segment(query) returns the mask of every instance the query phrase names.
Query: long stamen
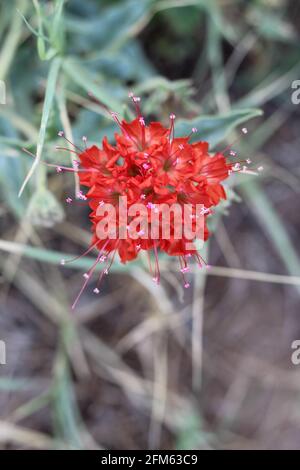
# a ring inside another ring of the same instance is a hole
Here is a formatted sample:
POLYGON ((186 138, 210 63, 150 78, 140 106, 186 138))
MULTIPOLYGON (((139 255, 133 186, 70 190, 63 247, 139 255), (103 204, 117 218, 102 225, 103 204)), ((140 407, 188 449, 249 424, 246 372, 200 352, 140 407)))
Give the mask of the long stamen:
POLYGON ((97 240, 97 242, 96 242, 87 249, 84 253, 73 258, 69 260, 66 260, 62 259, 61 261, 61 265, 63 265, 68 264, 77 260, 85 256, 91 252, 94 248, 96 248, 100 241, 101 240, 97 240))
MULTIPOLYGON (((50 167, 56 168, 58 172, 61 172, 62 170, 66 171, 75 172, 84 172, 88 173, 92 172, 96 172, 100 171, 95 168, 96 169, 81 169, 70 167, 65 166, 56 164, 52 164, 41 160, 40 163, 50 167)), ((22 148, 22 150, 33 158, 35 159, 36 157, 33 153, 24 148, 22 148)), ((65 149, 64 147, 64 151, 65 150, 71 151, 69 149, 65 149)))
POLYGON ((195 127, 193 127, 190 133, 187 137, 188 141, 190 139, 192 135, 198 132, 198 129, 195 127))
POLYGON ((171 113, 169 117, 170 117, 170 121, 169 138, 169 142, 171 142, 174 138, 174 131, 175 129, 174 122, 176 118, 175 114, 171 113))
POLYGON ((119 126, 121 131, 123 131, 123 127, 122 124, 119 119, 117 115, 118 114, 112 111, 110 111, 110 114, 113 119, 118 125, 119 126))
MULTIPOLYGON (((241 140, 242 136, 238 136, 236 139, 223 150, 220 152, 223 153, 223 154, 229 150, 231 150, 233 145, 234 145, 241 140)), ((247 128, 243 128, 242 131, 242 132, 245 136, 248 132, 247 128)))
POLYGON ((153 278, 153 270, 152 266, 150 253, 148 249, 147 251, 148 265, 150 274, 153 278))
POLYGON ((177 163, 177 154, 183 150, 184 149, 184 145, 182 144, 180 144, 176 150, 172 153, 169 155, 168 159, 171 163, 171 164, 175 165, 177 163), (174 158, 175 156, 176 158, 174 158))
POLYGON ((155 242, 154 243, 154 247, 155 265, 155 273, 153 281, 154 280, 158 285, 160 281, 160 273, 159 264, 158 255, 157 246, 155 242))
POLYGON ((81 169, 69 167, 64 166, 55 164, 51 164, 46 162, 41 162, 50 167, 55 167, 60 173, 59 169, 61 170, 68 171, 76 173, 80 172, 81 173, 97 173, 100 171, 95 168, 96 169, 81 169))
POLYGON ((189 271, 189 267, 185 256, 182 256, 182 265, 181 272, 184 273, 189 271))
POLYGON ((172 153, 169 155, 169 158, 173 157, 175 155, 179 152, 183 150, 184 149, 184 145, 183 144, 179 144, 178 148, 172 153))
POLYGON ((96 287, 93 291, 95 294, 101 293, 100 292, 99 288, 103 278, 104 274, 108 274, 108 268, 105 267, 101 272, 100 274, 97 282, 96 287))
POLYGON ((71 308, 74 310, 84 290, 88 283, 100 260, 100 253, 99 253, 96 260, 88 272, 87 274, 86 272, 85 280, 80 291, 77 296, 71 308))
POLYGON ((72 153, 76 154, 78 156, 81 154, 77 152, 76 151, 65 147, 57 146, 54 148, 57 150, 64 150, 69 152, 72 153))
MULTIPOLYGON (((105 275, 109 274, 109 271, 113 263, 117 251, 118 249, 119 241, 118 239, 116 246, 116 247, 110 260, 108 260, 106 267, 102 270, 99 276, 96 287, 94 290, 94 293, 98 294, 100 292, 99 288, 104 275, 107 274, 105 275)), ((103 254, 103 249, 102 252, 103 254)))
POLYGON ((116 247, 111 258, 109 265, 107 269, 107 271, 109 271, 114 261, 115 256, 117 252, 119 244, 119 240, 118 239, 116 246, 116 247))
POLYGON ((71 141, 66 137, 64 132, 63 131, 59 131, 58 134, 59 137, 62 137, 75 148, 81 153, 83 152, 83 150, 71 141))
POLYGON ((87 138, 88 137, 84 136, 83 135, 82 140, 84 143, 85 149, 87 149, 87 138))
POLYGON ((143 117, 141 115, 139 118, 139 122, 141 126, 142 130, 142 147, 144 150, 145 146, 146 137, 145 132, 145 121, 143 117))
POLYGON ((183 279, 184 287, 185 288, 189 288, 190 286, 190 285, 185 276, 185 272, 189 271, 188 270, 187 262, 186 261, 185 257, 183 257, 179 256, 180 267, 180 271, 183 279))
POLYGON ((207 269, 209 266, 202 256, 200 255, 198 251, 196 251, 196 253, 194 255, 196 259, 198 265, 201 269, 203 266, 204 265, 207 269))
MULTIPOLYGON (((72 205, 85 206, 85 208, 87 203, 84 199, 84 201, 76 200, 73 201, 73 199, 69 197, 67 197, 66 200, 67 203, 70 204, 72 203, 72 205)), ((89 200, 88 203, 90 202, 89 200)))
POLYGON ((122 133, 124 133, 136 146, 136 140, 132 138, 132 137, 126 130, 119 119, 116 113, 111 111, 110 112, 110 113, 114 121, 116 122, 120 129, 122 133))
POLYGON ((141 112, 139 104, 141 100, 140 97, 136 96, 131 92, 130 92, 128 96, 132 101, 135 107, 137 117, 138 119, 141 115, 141 112))
POLYGON ((130 135, 126 132, 121 122, 118 117, 117 113, 109 109, 105 104, 100 101, 90 92, 88 92, 88 95, 98 104, 107 111, 119 127, 121 131, 125 133, 129 139, 133 140, 130 135))

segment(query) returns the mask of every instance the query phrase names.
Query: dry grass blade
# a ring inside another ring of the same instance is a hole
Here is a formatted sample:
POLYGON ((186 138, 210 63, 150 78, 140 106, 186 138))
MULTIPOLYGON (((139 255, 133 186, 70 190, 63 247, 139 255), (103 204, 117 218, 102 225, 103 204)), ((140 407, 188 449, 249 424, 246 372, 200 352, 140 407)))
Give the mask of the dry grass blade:
POLYGON ((63 445, 61 443, 59 444, 49 436, 40 432, 34 431, 27 428, 4 421, 0 421, 0 440, 1 444, 11 444, 37 450, 46 450, 55 449, 63 445))
POLYGON ((165 423, 166 404, 168 392, 168 346, 167 337, 163 332, 153 338, 153 357, 154 371, 153 390, 152 392, 153 396, 150 425, 149 434, 149 449, 156 449, 160 447, 161 434, 164 421, 165 423))

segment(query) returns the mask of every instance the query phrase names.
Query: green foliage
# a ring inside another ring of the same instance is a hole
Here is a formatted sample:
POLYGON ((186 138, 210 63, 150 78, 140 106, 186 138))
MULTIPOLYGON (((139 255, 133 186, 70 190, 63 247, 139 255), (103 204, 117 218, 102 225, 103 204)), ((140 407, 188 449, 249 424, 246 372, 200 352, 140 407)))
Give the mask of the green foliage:
MULTIPOLYGON (((116 129, 101 103, 121 116, 131 118, 133 114, 127 100, 128 91, 133 90, 143 98, 144 116, 167 123, 171 112, 177 115, 175 130, 177 136, 188 135, 194 126, 199 130, 191 139, 207 140, 212 148, 226 147, 228 142, 236 140, 241 126, 249 125, 252 133, 248 144, 240 145, 242 153, 254 155, 254 166, 259 164, 258 150, 278 132, 282 119, 275 119, 279 110, 288 116, 293 112, 288 94, 292 80, 300 77, 299 40, 296 26, 289 17, 289 2, 252 1, 156 0, 100 0, 41 1, 14 0, 1 3, 0 26, 0 80, 6 81, 7 103, 0 106, 0 194, 4 213, 15 218, 19 227, 24 215, 31 222, 34 233, 38 226, 55 228, 65 216, 60 200, 65 197, 73 182, 67 175, 55 175, 41 161, 68 161, 69 154, 55 153, 58 131, 66 126, 59 105, 59 96, 66 96, 67 114, 76 143, 85 134, 91 142, 100 142, 105 134, 111 140, 116 129), (34 159, 23 153, 23 147, 34 154, 34 159), (267 119, 260 108, 272 116, 267 119)), ((228 191, 228 199, 208 224, 211 230, 216 230, 220 219, 227 214, 230 203, 245 200, 290 276, 300 276, 299 257, 282 216, 263 187, 269 176, 267 172, 257 179, 244 175, 234 180, 228 191)), ((67 348, 69 329, 64 325, 59 325, 62 341, 56 359, 53 382, 46 394, 19 410, 22 416, 27 416, 52 402, 55 436, 72 448, 83 448, 81 417, 77 405, 67 348)), ((31 246, 41 242, 35 232, 31 240, 22 245, 9 240, 0 240, 0 250, 16 255, 23 255, 52 268, 69 255, 43 246, 31 246)), ((207 447, 214 441, 206 431, 202 417, 188 411, 178 428, 177 447, 183 449, 207 447)), ((1 377, 0 390, 30 389, 32 381, 1 377)), ((92 259, 88 257, 78 260, 75 269, 89 269, 92 259)), ((116 263, 112 269, 121 274, 136 268, 136 264, 121 266, 116 263)), ((299 187, 299 174, 293 174, 293 184, 299 187)), ((299 279, 292 278, 290 283, 299 286, 299 279)))
POLYGON ((234 129, 253 118, 260 116, 262 114, 260 110, 252 109, 242 109, 240 110, 233 110, 225 115, 213 116, 200 116, 196 118, 187 120, 179 119, 176 123, 176 135, 181 136, 188 135, 192 128, 194 127, 200 132, 196 132, 191 138, 191 142, 198 140, 203 140, 209 142, 213 147, 225 139, 230 133, 234 129))

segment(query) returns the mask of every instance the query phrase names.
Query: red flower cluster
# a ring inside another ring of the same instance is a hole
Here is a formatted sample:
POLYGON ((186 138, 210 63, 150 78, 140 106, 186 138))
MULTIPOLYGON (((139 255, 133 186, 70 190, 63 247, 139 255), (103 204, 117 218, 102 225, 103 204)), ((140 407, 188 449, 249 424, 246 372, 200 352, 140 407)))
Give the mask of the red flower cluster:
MULTIPOLYGON (((151 268, 151 252, 155 255, 154 281, 159 282, 158 252, 162 251, 169 255, 178 257, 185 287, 190 286, 183 275, 188 269, 187 258, 194 257, 201 267, 204 262, 192 242, 183 236, 179 239, 174 237, 174 220, 170 218, 170 237, 166 239, 160 236, 156 237, 124 238, 118 237, 103 239, 97 236, 97 226, 103 217, 98 211, 99 205, 112 204, 118 212, 119 197, 126 196, 127 208, 135 204, 142 204, 150 212, 161 204, 171 205, 175 203, 194 207, 199 204, 203 204, 204 230, 195 237, 205 240, 210 236, 206 226, 206 218, 226 195, 222 183, 232 171, 241 169, 239 165, 228 162, 223 153, 210 154, 208 142, 190 143, 190 138, 197 130, 193 129, 188 137, 175 137, 174 132, 175 115, 171 115, 169 128, 165 127, 159 122, 152 122, 146 125, 138 104, 139 98, 132 97, 138 115, 132 122, 120 121, 115 113, 111 113, 121 132, 115 134, 115 145, 111 145, 105 137, 101 148, 94 145, 78 153, 78 173, 81 185, 88 189, 85 195, 81 192, 80 197, 88 202, 91 210, 90 216, 92 224, 93 238, 89 252, 95 247, 98 251, 98 257, 89 272, 84 275, 86 280, 81 293, 98 263, 106 261, 98 283, 102 280, 103 274, 107 274, 117 252, 124 263, 135 259, 143 249, 148 253, 151 268)), ((99 293, 98 284, 93 292, 99 293)), ((67 202, 71 202, 71 198, 67 198, 67 202)))
MULTIPOLYGON (((125 121, 119 122, 121 134, 115 134, 116 145, 112 146, 104 138, 102 148, 95 146, 89 147, 79 155, 81 169, 94 171, 79 172, 81 185, 88 188, 86 195, 92 211, 90 216, 92 221, 94 234, 93 243, 100 249, 106 245, 105 251, 109 253, 117 249, 122 263, 136 258, 140 250, 150 250, 156 248, 169 254, 183 257, 194 250, 185 251, 186 239, 175 240, 172 236, 169 240, 160 239, 156 240, 142 238, 137 240, 129 239, 123 240, 119 239, 109 240, 97 240, 96 227, 100 219, 96 212, 101 203, 110 203, 117 207, 120 196, 127 196, 128 206, 137 203, 143 203, 150 212, 155 206, 163 203, 171 205, 175 203, 184 204, 203 204, 206 209, 205 218, 210 212, 210 208, 217 205, 222 198, 226 198, 225 192, 221 183, 228 177, 232 164, 227 162, 223 154, 219 153, 212 155, 208 154, 209 144, 205 142, 189 143, 189 137, 173 138, 174 116, 171 116, 171 128, 165 128, 160 122, 153 122, 146 126, 141 116, 129 123, 125 121)), ((209 233, 205 227, 204 240, 208 238, 209 233)))

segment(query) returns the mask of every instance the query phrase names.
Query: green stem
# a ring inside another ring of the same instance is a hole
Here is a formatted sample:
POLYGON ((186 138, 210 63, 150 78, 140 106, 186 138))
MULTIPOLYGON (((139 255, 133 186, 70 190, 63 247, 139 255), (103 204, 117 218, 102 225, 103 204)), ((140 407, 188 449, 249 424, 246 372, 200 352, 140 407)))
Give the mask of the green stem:
MULTIPOLYGON (((0 53, 0 62, 1 66, 0 71, 0 80, 5 80, 11 64, 15 55, 15 52, 17 48, 22 35, 22 18, 20 14, 16 11, 14 16, 9 30, 5 41, 0 53)), ((28 4, 27 0, 19 0, 17 3, 17 8, 21 14, 25 14, 28 4)))

